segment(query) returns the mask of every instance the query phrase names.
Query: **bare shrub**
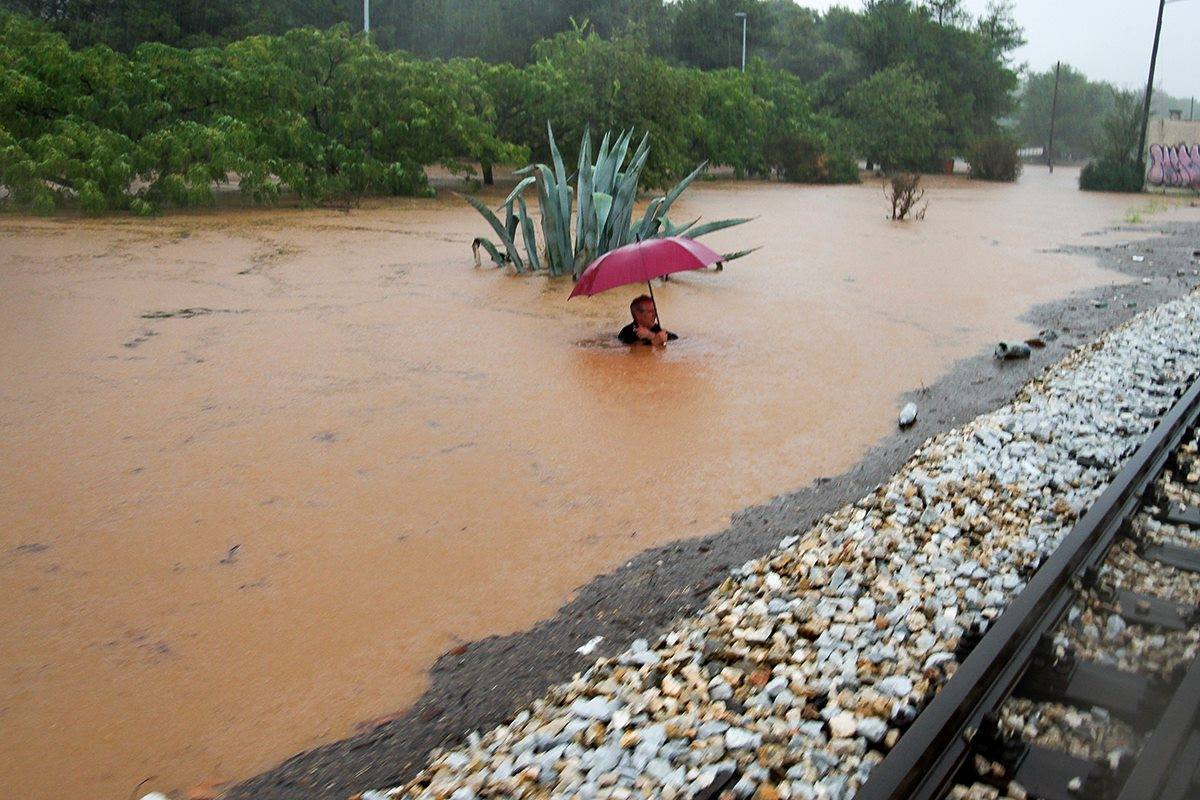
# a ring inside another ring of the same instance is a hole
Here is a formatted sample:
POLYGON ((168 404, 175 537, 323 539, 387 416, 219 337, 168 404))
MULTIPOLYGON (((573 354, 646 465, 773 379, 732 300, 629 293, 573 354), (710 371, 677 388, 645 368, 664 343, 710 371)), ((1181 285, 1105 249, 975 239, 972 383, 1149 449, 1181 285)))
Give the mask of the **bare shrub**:
POLYGON ((915 173, 899 172, 893 174, 884 189, 884 194, 891 207, 891 219, 896 220, 904 220, 911 212, 914 219, 923 220, 928 203, 916 207, 924 195, 924 189, 919 188, 921 175, 915 173))

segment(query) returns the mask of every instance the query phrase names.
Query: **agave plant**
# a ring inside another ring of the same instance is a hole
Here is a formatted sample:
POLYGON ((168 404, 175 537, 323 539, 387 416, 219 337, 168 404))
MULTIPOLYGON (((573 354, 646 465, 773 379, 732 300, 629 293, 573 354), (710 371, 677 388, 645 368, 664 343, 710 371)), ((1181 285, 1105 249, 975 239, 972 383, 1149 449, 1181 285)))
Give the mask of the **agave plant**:
MULTIPOLYGON (((577 171, 569 177, 549 123, 548 132, 553 167, 538 162, 517 172, 523 177, 501 205, 504 221, 484 203, 472 196, 464 197, 489 222, 500 240, 500 246, 481 236, 472 242, 477 266, 480 246, 486 250, 497 265, 510 264, 519 272, 545 269, 553 276, 570 274, 577 279, 588 263, 603 253, 635 241, 664 236, 685 236, 693 238, 746 222, 747 218, 724 219, 699 225, 699 220, 677 226, 667 217, 671 206, 693 180, 708 166, 705 161, 663 196, 652 199, 639 221, 633 222, 639 176, 649 155, 648 133, 630 153, 633 130, 622 133, 610 144, 611 134, 605 134, 593 161, 590 134, 585 131, 579 154, 577 171), (537 186, 543 250, 539 253, 536 231, 523 194, 531 186, 537 186), (519 250, 516 238, 519 229, 524 247, 524 256, 519 250)), ((727 261, 752 251, 746 250, 726 255, 727 261)))

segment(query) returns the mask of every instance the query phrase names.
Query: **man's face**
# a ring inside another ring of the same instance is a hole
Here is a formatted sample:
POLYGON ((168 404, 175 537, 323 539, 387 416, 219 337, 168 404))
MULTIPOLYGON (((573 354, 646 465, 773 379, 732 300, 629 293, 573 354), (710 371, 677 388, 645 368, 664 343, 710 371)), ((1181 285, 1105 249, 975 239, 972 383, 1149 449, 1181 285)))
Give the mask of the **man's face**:
POLYGON ((644 302, 636 306, 633 313, 635 323, 640 326, 650 328, 655 324, 655 305, 651 302, 644 302))

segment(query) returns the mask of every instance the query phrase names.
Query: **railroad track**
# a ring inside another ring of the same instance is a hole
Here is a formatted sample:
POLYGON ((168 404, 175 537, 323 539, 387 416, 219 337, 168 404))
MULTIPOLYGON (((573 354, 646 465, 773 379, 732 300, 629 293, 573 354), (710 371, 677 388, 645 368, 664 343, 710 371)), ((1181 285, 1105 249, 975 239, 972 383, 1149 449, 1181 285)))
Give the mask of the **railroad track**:
POLYGON ((855 796, 856 800, 1040 798, 1047 800, 1181 800, 1200 797, 1200 664, 1195 647, 1200 635, 1200 382, 1196 379, 1022 591, 986 631, 963 636, 957 671, 924 708, 855 796))

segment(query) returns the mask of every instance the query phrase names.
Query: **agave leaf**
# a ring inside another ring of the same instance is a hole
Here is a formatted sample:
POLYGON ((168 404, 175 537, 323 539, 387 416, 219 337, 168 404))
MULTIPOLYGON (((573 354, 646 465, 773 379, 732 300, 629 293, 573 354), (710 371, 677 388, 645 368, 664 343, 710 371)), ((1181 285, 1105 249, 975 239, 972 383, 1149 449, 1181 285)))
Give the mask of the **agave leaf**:
POLYGON ((594 190, 612 194, 614 190, 614 178, 621 165, 628 145, 628 136, 623 132, 618 138, 611 151, 602 154, 597 160, 594 181, 594 190))
MULTIPOLYGON (((570 187, 563 160, 555 140, 549 120, 547 126, 550 147, 554 166, 554 191, 550 193, 552 203, 557 203, 557 208, 550 210, 556 215, 555 224, 556 232, 559 238, 558 247, 562 257, 561 264, 564 269, 573 259, 573 250, 570 240, 571 236, 570 227, 572 199, 570 187)), ((543 209, 543 213, 547 213, 547 209, 543 209)))
POLYGON ((591 178, 593 167, 589 164, 581 173, 578 183, 578 207, 576 213, 575 236, 575 251, 576 255, 584 247, 588 231, 595 226, 594 197, 595 192, 591 178))
POLYGON ((724 254, 722 258, 723 262, 731 261, 742 257, 761 249, 761 246, 738 251, 728 254, 724 254))
POLYGON ((577 173, 578 208, 576 214, 575 237, 575 256, 579 255, 580 250, 584 248, 586 230, 589 223, 589 218, 592 214, 592 173, 590 133, 586 128, 579 156, 579 167, 577 173))
POLYGON ((593 172, 594 181, 601 171, 601 166, 608 160, 610 151, 609 143, 611 132, 607 132, 603 137, 600 147, 597 153, 595 164, 595 168, 593 172))
POLYGON ((471 195, 459 195, 474 207, 492 226, 499 237, 506 250, 508 257, 518 272, 524 271, 525 265, 505 227, 487 205, 471 195))
POLYGON ((522 232, 527 256, 530 262, 531 269, 536 270, 542 269, 538 255, 536 238, 532 221, 523 195, 517 195, 522 232))
POLYGON ((738 225, 743 224, 754 218, 730 218, 702 224, 690 229, 686 234, 689 238, 694 239, 709 233, 738 225))
POLYGON ((657 211, 662 202, 663 198, 656 198, 651 200, 641 220, 638 224, 633 227, 631 233, 635 238, 643 240, 653 237, 658 228, 657 211))
POLYGON ((508 260, 507 256, 503 255, 490 240, 483 237, 476 237, 472 243, 472 250, 476 267, 480 267, 481 263, 479 252, 480 247, 486 250, 491 257, 494 264, 499 267, 504 265, 508 260))
POLYGON ((546 266, 552 275, 561 274, 562 264, 562 259, 557 249, 559 240, 557 229, 556 216, 552 211, 553 204, 550 197, 552 177, 547 167, 541 166, 542 177, 538 182, 540 215, 543 239, 547 262, 546 266))
POLYGON ((618 171, 622 169, 626 160, 633 132, 633 129, 623 132, 614 149, 612 155, 614 167, 614 171, 618 171))
POLYGON ((667 230, 665 225, 662 236, 684 236, 687 232, 690 229, 699 222, 700 217, 698 217, 694 220, 681 226, 670 225, 669 232, 667 230))
POLYGON ((621 246, 631 241, 629 228, 635 203, 639 176, 648 156, 648 149, 639 148, 640 153, 621 177, 614 198, 614 208, 610 215, 614 221, 610 224, 609 249, 621 246))
POLYGON ((607 226, 611 210, 613 206, 613 197, 607 193, 597 192, 593 196, 593 200, 595 208, 596 228, 598 232, 603 232, 607 226))
POLYGON ((682 180, 666 195, 661 213, 666 214, 673 203, 694 179, 700 175, 707 167, 709 161, 705 160, 695 170, 682 180))
POLYGON ((567 265, 573 263, 574 250, 571 240, 571 225, 572 191, 571 187, 565 183, 557 186, 558 204, 558 220, 556 225, 560 239, 559 248, 562 255, 562 263, 565 271, 567 265))
POLYGON ((560 152, 555 140, 552 129, 551 124, 547 121, 547 128, 552 158, 555 172, 556 184, 560 186, 568 184, 568 177, 565 171, 565 166, 560 152))
MULTIPOLYGON (((521 179, 505 199, 501 206, 497 207, 497 210, 512 202, 518 195, 522 194, 524 189, 536 181, 536 176, 531 176, 521 179)), ((533 166, 531 165, 523 169, 532 171, 533 166)))
POLYGON ((631 163, 638 161, 640 159, 644 160, 644 156, 647 156, 649 151, 649 132, 647 131, 643 136, 634 152, 634 153, 631 159, 631 163))
POLYGON ((505 221, 505 226, 509 239, 514 239, 517 230, 518 220, 514 210, 512 201, 505 202, 504 209, 506 214, 505 221))
POLYGON ((590 253, 586 248, 578 253, 574 260, 572 271, 573 279, 578 280, 587 266, 592 260, 590 253))

